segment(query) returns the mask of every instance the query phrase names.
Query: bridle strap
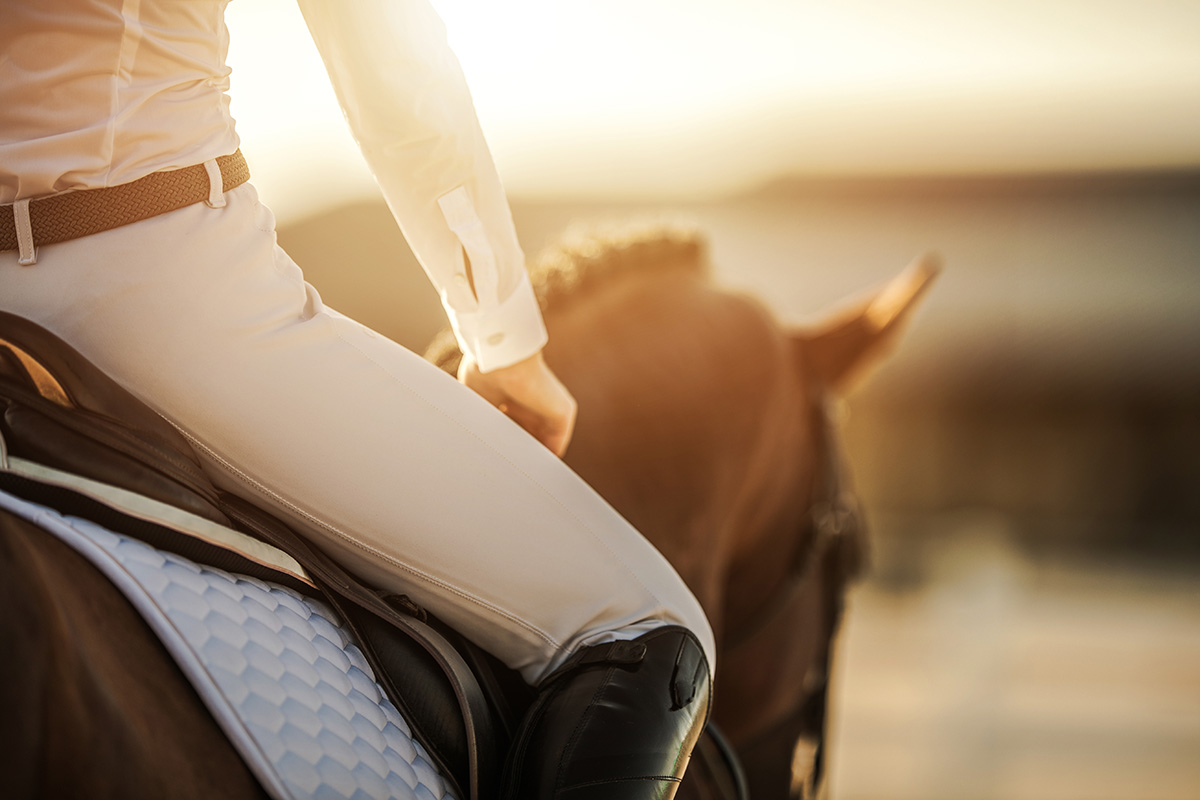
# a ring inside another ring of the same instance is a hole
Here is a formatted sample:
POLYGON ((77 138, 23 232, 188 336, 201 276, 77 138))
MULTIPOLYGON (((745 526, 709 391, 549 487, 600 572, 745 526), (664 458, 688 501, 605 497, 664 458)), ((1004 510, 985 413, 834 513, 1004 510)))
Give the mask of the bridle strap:
POLYGON ((773 633, 796 625, 797 606, 812 607, 823 634, 815 652, 816 662, 805 677, 809 684, 801 702, 754 737, 757 741, 790 731, 800 731, 814 743, 812 766, 806 791, 816 795, 824 777, 826 721, 834 639, 842 616, 844 591, 848 583, 863 571, 866 559, 865 529, 857 496, 848 489, 844 461, 834 433, 833 402, 823 387, 813 382, 809 395, 810 423, 817 467, 812 482, 810 511, 806 516, 801 540, 808 543, 798 551, 788 572, 757 617, 757 624, 726 644, 724 661, 754 661, 754 653, 769 646, 773 633))

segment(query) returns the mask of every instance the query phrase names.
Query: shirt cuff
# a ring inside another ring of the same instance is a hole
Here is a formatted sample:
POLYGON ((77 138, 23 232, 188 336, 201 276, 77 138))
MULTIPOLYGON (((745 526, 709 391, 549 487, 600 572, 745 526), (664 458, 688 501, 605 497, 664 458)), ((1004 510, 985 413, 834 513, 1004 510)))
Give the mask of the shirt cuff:
POLYGON ((481 372, 485 373, 514 364, 532 356, 544 347, 548 339, 541 313, 527 274, 523 274, 517 287, 503 303, 484 311, 465 312, 448 309, 450 321, 461 350, 474 358, 481 372))

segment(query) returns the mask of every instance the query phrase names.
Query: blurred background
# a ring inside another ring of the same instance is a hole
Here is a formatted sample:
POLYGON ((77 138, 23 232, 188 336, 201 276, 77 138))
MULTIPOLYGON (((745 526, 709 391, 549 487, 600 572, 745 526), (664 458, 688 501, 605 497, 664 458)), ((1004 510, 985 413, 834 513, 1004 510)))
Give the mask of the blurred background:
MULTIPOLYGON (((853 594, 841 650, 833 733, 833 798, 1120 798, 1158 800, 1200 797, 1200 4, 1191 0, 896 0, 888 2, 589 0, 436 1, 465 69, 529 256, 573 223, 667 216, 695 220, 709 233, 718 280, 759 295, 787 324, 807 324, 887 279, 923 250, 939 250, 948 265, 895 356, 849 399, 844 427, 852 466, 873 527, 874 572, 853 594)), ((260 194, 280 218, 279 239, 331 305, 419 351, 442 324, 439 304, 391 220, 348 134, 301 17, 292 0, 239 0, 229 8, 234 111, 260 194)))

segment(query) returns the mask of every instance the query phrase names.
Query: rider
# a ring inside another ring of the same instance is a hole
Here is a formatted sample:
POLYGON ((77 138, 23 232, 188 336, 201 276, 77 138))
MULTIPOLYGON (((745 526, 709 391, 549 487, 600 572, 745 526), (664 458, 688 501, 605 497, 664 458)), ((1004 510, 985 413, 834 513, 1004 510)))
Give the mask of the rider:
POLYGON ((328 308, 275 241, 274 220, 248 183, 227 101, 225 0, 0 0, 0 308, 30 318, 62 337, 185 433, 219 484, 275 511, 368 581, 413 598, 510 665, 541 690, 514 749, 506 792, 510 797, 670 797, 707 713, 714 640, 701 608, 662 556, 560 461, 573 425, 574 402, 541 359, 545 335, 500 183, 441 23, 424 0, 299 0, 355 135, 406 237, 442 298, 465 356, 459 384, 398 345, 328 308))

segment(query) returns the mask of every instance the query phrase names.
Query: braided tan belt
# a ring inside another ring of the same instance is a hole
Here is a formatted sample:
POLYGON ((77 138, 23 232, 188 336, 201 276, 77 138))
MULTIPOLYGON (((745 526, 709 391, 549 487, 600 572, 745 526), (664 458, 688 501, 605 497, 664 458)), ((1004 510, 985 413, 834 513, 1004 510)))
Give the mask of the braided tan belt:
MULTIPOLYGON (((28 211, 33 244, 37 246, 63 242, 123 226, 206 200, 210 197, 210 181, 204 163, 185 168, 152 173, 138 180, 116 186, 70 192, 30 201, 28 211)), ((249 169, 240 151, 216 159, 225 192, 249 180, 249 169)), ((0 251, 15 250, 19 247, 13 204, 0 205, 0 251)))

